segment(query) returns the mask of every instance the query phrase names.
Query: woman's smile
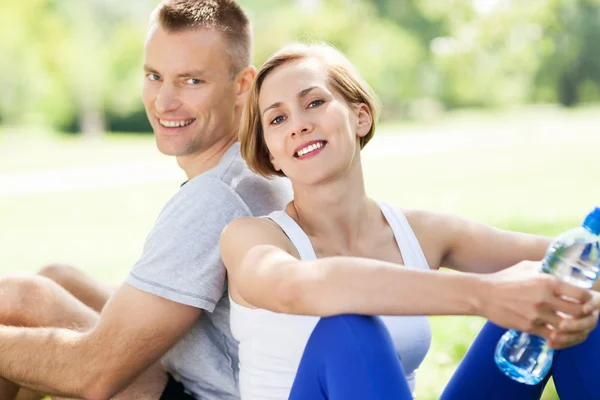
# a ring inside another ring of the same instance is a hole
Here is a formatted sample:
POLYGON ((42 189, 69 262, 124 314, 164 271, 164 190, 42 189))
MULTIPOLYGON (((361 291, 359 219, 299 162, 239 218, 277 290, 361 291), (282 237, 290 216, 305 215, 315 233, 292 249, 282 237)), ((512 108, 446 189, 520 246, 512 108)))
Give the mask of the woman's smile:
POLYGON ((294 157, 300 160, 303 160, 315 157, 317 155, 323 150, 327 143, 327 141, 321 140, 313 140, 302 145, 297 148, 294 153, 294 157))

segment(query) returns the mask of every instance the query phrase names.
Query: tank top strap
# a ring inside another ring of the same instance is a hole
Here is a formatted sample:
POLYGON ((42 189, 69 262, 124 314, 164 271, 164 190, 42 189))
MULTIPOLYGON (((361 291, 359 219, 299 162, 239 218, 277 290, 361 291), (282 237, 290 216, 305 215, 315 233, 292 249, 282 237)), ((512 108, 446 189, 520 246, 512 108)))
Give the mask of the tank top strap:
POLYGON ((391 227, 401 252, 405 265, 411 267, 422 269, 428 269, 430 268, 416 236, 403 212, 398 208, 384 202, 378 202, 379 205, 386 219, 391 227))
POLYGON ((286 213, 283 211, 274 211, 266 217, 278 224, 296 248, 302 260, 316 260, 317 258, 309 238, 299 225, 286 213))

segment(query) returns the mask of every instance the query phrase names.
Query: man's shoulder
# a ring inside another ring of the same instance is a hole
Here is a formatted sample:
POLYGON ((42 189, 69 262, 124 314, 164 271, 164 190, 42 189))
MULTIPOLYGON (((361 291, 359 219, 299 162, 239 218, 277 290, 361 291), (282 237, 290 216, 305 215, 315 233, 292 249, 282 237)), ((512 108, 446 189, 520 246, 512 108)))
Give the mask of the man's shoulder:
POLYGON ((251 171, 244 162, 244 168, 242 173, 237 176, 235 180, 231 182, 231 187, 239 197, 243 203, 247 205, 253 216, 263 216, 277 210, 282 210, 292 198, 292 190, 290 182, 287 178, 276 177, 268 179, 251 171))
POLYGON ((186 196, 197 196, 210 197, 212 201, 235 201, 249 209, 251 215, 258 216, 267 215, 273 211, 283 209, 292 197, 291 185, 288 179, 279 177, 270 179, 261 176, 251 171, 239 154, 234 154, 215 168, 189 181, 181 190, 186 196))

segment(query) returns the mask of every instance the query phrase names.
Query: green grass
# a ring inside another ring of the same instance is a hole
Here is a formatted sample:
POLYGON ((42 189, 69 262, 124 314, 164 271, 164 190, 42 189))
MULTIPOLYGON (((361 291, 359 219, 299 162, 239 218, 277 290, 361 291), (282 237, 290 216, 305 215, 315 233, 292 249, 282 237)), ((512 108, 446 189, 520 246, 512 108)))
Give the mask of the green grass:
MULTIPOLYGON (((600 135, 591 135, 585 147, 581 143, 551 144, 535 143, 515 149, 464 151, 400 159, 390 158, 369 160, 365 163, 366 179, 370 193, 375 197, 408 207, 434 209, 460 213, 503 228, 552 236, 577 225, 588 210, 593 206, 600 203, 600 186, 597 150, 600 145, 600 135)), ((434 339, 432 348, 418 375, 417 399, 437 399, 441 390, 482 324, 478 318, 432 317, 434 339)), ((557 399, 551 386, 546 392, 544 399, 557 399)))
MULTIPOLYGON (((600 113, 582 109, 571 113, 554 110, 536 109, 528 113, 514 112, 499 114, 455 114, 443 122, 424 124, 396 124, 382 127, 381 136, 409 131, 427 135, 433 132, 447 136, 460 135, 495 137, 500 144, 506 138, 519 138, 514 146, 479 149, 460 149, 435 153, 418 152, 401 156, 365 157, 365 177, 370 196, 402 206, 432 209, 459 213, 504 228, 553 236, 564 230, 577 225, 588 210, 600 202, 600 186, 598 161, 600 113), (549 140, 562 135, 568 135, 568 140, 549 140)), ((32 271, 49 262, 63 261, 84 267, 104 282, 115 282, 123 279, 141 251, 143 241, 162 206, 177 189, 181 179, 174 178, 157 182, 72 191, 0 196, 0 274, 17 269, 32 271)), ((157 154, 152 138, 138 136, 112 137, 90 142, 44 134, 0 134, 0 179, 7 174, 100 165, 117 165, 130 161, 164 162, 164 157, 157 154)), ((417 398, 421 400, 436 399, 483 322, 479 318, 431 317, 434 335, 431 351, 418 373, 417 398)), ((546 400, 557 399, 551 387, 544 396, 546 400)), ((174 163, 166 167, 176 169, 174 163)))

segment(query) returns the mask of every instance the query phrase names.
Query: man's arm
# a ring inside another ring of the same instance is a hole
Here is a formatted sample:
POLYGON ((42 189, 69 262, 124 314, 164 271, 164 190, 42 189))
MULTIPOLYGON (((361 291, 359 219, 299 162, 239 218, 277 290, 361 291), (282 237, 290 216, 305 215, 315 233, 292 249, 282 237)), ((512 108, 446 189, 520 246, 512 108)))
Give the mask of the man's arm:
POLYGON ((16 383, 42 392, 72 397, 95 399, 106 399, 120 391, 157 360, 187 332, 198 318, 202 310, 212 311, 223 295, 225 279, 225 270, 222 264, 218 246, 220 233, 225 225, 236 218, 250 214, 249 208, 231 187, 218 179, 198 177, 191 180, 167 203, 146 240, 142 255, 133 268, 124 285, 120 287, 103 309, 98 325, 87 333, 78 333, 60 329, 32 329, 0 327, 0 375, 16 383))
POLYGON ((177 303, 139 290, 124 283, 105 306, 98 325, 88 332, 77 332, 65 329, 39 328, 0 327, 0 376, 23 386, 49 394, 90 399, 107 399, 120 391, 157 360, 188 331, 201 314, 202 309, 177 303))

